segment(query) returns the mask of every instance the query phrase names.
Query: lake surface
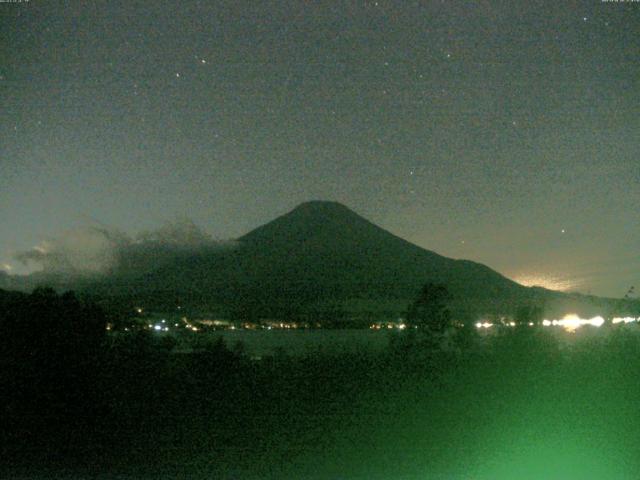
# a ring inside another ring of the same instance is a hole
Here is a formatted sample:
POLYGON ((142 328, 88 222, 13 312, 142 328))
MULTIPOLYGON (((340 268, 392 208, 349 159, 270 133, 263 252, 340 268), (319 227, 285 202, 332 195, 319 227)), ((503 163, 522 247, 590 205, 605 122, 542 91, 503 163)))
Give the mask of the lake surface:
POLYGON ((238 342, 242 343, 247 354, 254 357, 270 355, 282 350, 286 354, 299 356, 318 351, 329 354, 350 353, 361 351, 380 351, 388 346, 391 332, 365 329, 318 330, 310 329, 282 330, 240 330, 225 330, 198 334, 213 338, 222 337, 229 348, 233 348, 238 342))
MULTIPOLYGON (((178 335, 177 352, 188 352, 209 341, 215 341, 219 336, 223 338, 228 348, 234 349, 238 343, 242 344, 244 352, 251 357, 263 357, 281 352, 288 355, 300 356, 316 352, 328 354, 353 353, 364 351, 373 353, 382 351, 387 348, 392 335, 402 335, 402 332, 396 330, 344 329, 331 330, 327 329, 261 329, 257 330, 243 329, 230 330, 202 331, 197 333, 183 332, 187 335, 178 335)), ((620 324, 609 330, 588 325, 568 331, 560 326, 544 328, 558 340, 561 348, 570 349, 573 345, 589 339, 605 339, 610 332, 623 330, 629 335, 640 335, 640 325, 636 322, 628 324, 620 324)), ((498 327, 477 329, 481 338, 487 339, 496 335, 498 327)), ((159 332, 160 336, 165 332, 159 332)))

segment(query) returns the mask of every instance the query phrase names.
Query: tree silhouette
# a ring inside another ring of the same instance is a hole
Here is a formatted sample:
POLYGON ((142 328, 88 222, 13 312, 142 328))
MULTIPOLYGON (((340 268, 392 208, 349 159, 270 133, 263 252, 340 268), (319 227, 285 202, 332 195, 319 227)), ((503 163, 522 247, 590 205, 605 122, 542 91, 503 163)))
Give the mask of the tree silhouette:
POLYGON ((407 313, 407 325, 411 327, 415 327, 435 333, 444 333, 451 325, 451 315, 447 305, 451 299, 451 295, 445 286, 441 284, 430 283, 426 283, 422 288, 418 297, 410 306, 407 313))
POLYGON ((544 315, 544 311, 542 307, 537 305, 520 305, 517 309, 515 313, 514 320, 517 326, 526 326, 530 323, 537 325, 541 323, 544 315))
MULTIPOLYGON (((72 292, 59 296, 51 288, 38 288, 30 295, 15 295, 3 304, 0 310, 0 337, 3 347, 0 351, 0 380, 6 388, 5 407, 11 411, 15 419, 21 418, 50 417, 59 421, 79 415, 86 415, 95 407, 95 382, 101 348, 105 335, 105 318, 101 311, 95 307, 81 303, 72 292)), ((48 422, 49 428, 54 428, 54 423, 48 422)))

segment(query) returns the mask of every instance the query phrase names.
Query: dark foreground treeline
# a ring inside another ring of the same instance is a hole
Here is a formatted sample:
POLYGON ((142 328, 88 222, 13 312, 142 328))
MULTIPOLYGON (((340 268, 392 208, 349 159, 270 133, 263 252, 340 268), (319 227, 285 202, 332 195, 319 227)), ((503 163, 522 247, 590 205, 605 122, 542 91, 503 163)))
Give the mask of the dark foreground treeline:
POLYGON ((636 478, 640 462, 640 339, 633 328, 583 329, 569 342, 560 344, 541 328, 518 328, 480 339, 473 330, 459 330, 447 339, 415 331, 392 337, 387 352, 332 355, 316 354, 291 359, 283 352, 257 362, 216 340, 191 355, 174 353, 170 340, 142 333, 106 336, 104 313, 80 302, 71 294, 59 295, 43 288, 30 295, 3 296, 0 300, 1 464, 0 478, 236 478, 507 479, 599 479, 636 478))

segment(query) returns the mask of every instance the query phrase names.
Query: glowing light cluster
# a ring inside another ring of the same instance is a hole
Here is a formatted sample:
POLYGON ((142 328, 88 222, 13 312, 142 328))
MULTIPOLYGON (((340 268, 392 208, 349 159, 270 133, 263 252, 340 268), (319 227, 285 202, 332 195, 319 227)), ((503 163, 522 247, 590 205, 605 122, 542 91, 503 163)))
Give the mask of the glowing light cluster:
POLYGON ((589 325, 597 327, 602 326, 605 322, 604 318, 600 316, 597 316, 590 319, 583 319, 574 314, 569 314, 559 320, 548 320, 546 319, 542 321, 543 326, 562 326, 566 331, 573 332, 578 328, 585 325, 589 325))
MULTIPOLYGON (((569 314, 560 319, 545 319, 541 322, 544 327, 557 326, 564 328, 567 332, 575 332, 580 326, 588 325, 596 327, 600 327, 605 323, 605 319, 601 316, 597 316, 587 319, 582 318, 575 314, 569 314)), ((636 318, 632 317, 616 317, 612 319, 612 323, 614 324, 640 322, 640 317, 636 318)), ((482 328, 487 329, 493 326, 494 324, 487 321, 480 321, 475 324, 476 328, 480 329, 482 328)), ((515 327, 516 323, 512 321, 503 324, 510 327, 515 327)), ((534 322, 529 322, 527 326, 534 326, 534 322)))
POLYGON ((493 323, 485 322, 479 322, 474 325, 478 328, 489 328, 493 326, 493 323))
POLYGON ((612 319, 612 323, 615 324, 623 323, 626 324, 634 322, 640 321, 640 318, 626 317, 616 317, 612 319))
POLYGON ((381 322, 373 324, 372 324, 368 327, 373 330, 384 330, 385 328, 389 330, 392 329, 396 329, 403 330, 407 328, 407 325, 403 323, 388 323, 381 322))

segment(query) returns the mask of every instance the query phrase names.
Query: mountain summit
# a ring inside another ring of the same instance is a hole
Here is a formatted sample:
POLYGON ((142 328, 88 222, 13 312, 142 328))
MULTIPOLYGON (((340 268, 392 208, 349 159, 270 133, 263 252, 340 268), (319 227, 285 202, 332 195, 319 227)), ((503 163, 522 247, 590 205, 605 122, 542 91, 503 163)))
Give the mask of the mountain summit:
MULTIPOLYGON (((359 244, 362 249, 373 248, 375 243, 389 241, 393 238, 395 242, 400 239, 370 222, 340 203, 325 201, 313 201, 303 203, 288 213, 279 217, 265 225, 257 228, 239 239, 241 243, 247 246, 266 248, 272 248, 278 246, 290 250, 303 246, 310 247, 316 243, 316 247, 333 248, 344 248, 352 244, 359 244)), ((409 242, 401 241, 406 244, 409 242)))
POLYGON ((277 237, 286 242, 289 241, 300 240, 309 235, 317 234, 321 231, 333 230, 337 233, 343 230, 349 230, 355 227, 365 229, 375 226, 345 206, 337 202, 321 201, 309 201, 301 204, 286 214, 279 217, 265 225, 257 228, 239 239, 243 242, 252 243, 269 240, 274 241, 277 237))
POLYGON ((239 238, 238 248, 229 254, 235 260, 227 260, 234 274, 228 276, 239 289, 247 288, 252 292, 238 296, 256 301, 256 296, 269 296, 267 303, 282 305, 295 305, 303 309, 322 310, 330 305, 363 315, 381 310, 399 312, 413 299, 423 284, 430 281, 447 284, 462 311, 469 305, 495 308, 519 294, 526 294, 528 290, 487 267, 471 261, 450 259, 410 243, 377 226, 340 203, 323 201, 312 201, 301 204, 289 212, 239 238))

